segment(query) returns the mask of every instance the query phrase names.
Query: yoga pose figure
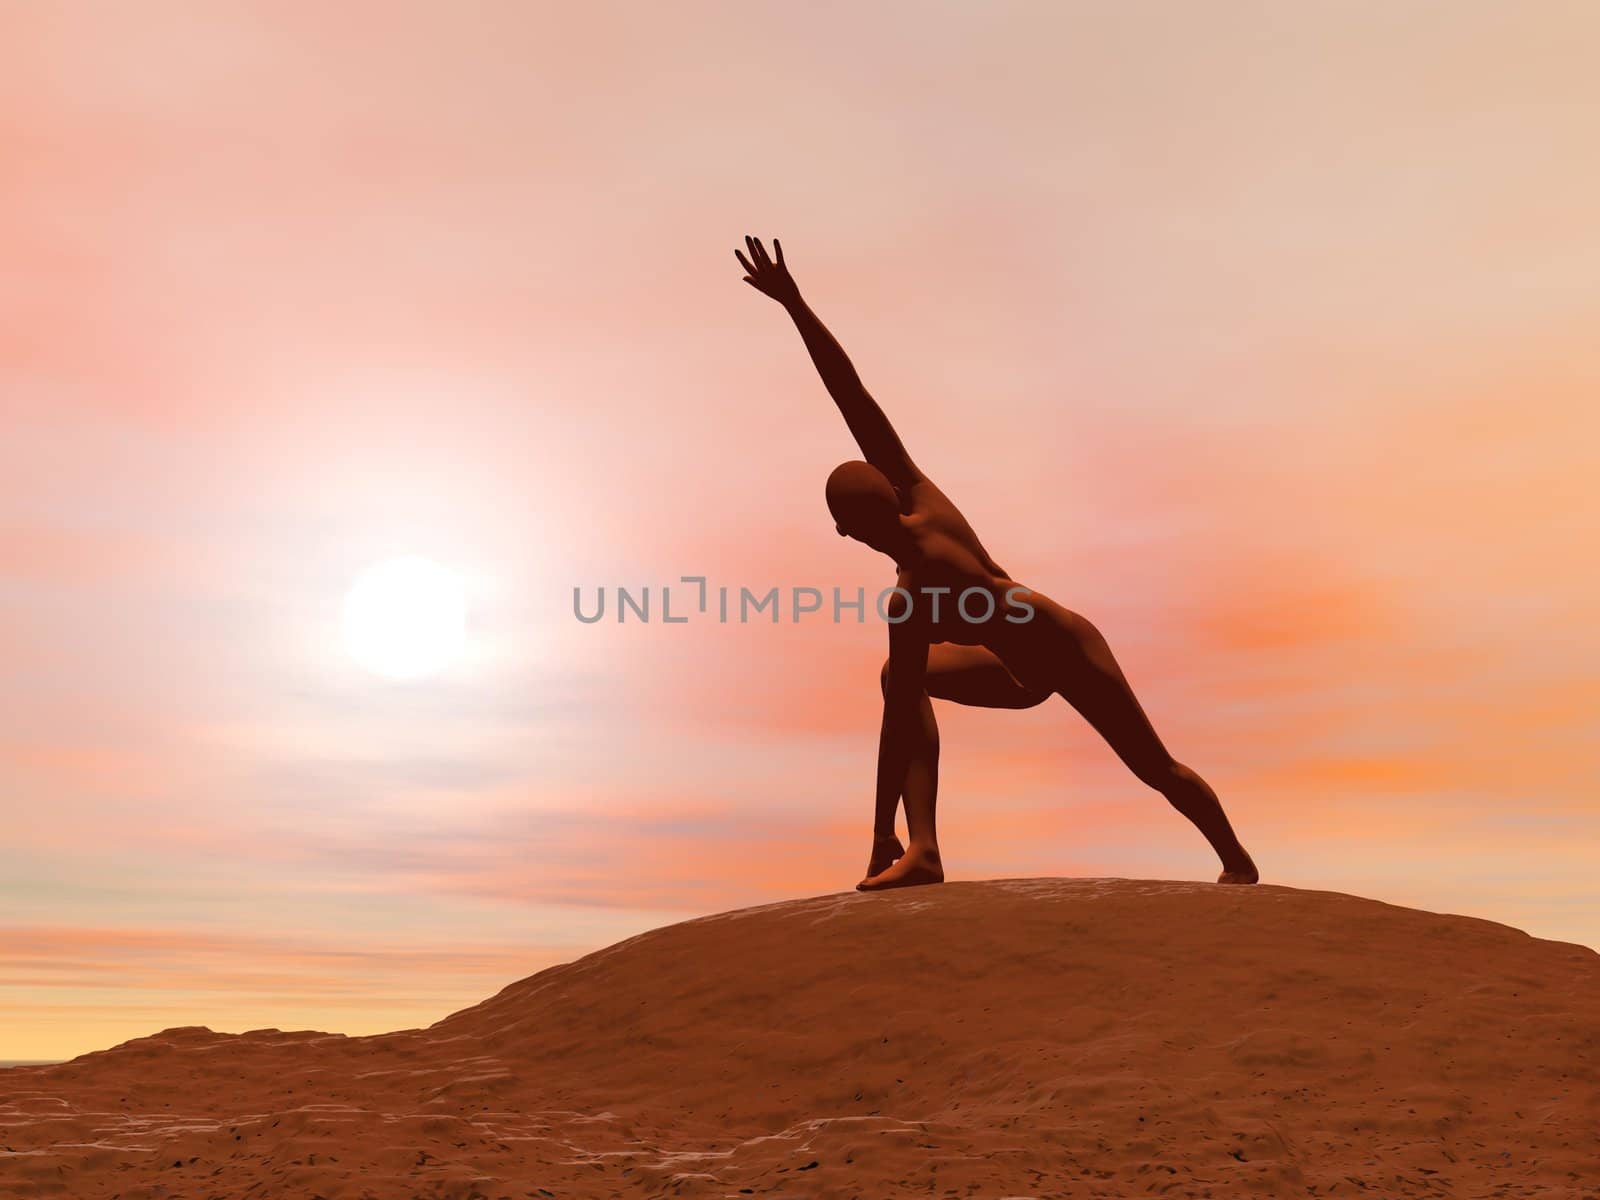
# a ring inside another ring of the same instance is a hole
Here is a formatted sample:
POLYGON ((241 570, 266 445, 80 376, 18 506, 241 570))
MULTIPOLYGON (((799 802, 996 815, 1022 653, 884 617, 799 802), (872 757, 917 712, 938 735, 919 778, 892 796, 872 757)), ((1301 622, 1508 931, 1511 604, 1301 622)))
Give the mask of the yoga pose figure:
POLYGON ((1085 718, 1140 780, 1159 792, 1204 835, 1223 863, 1219 883, 1256 883, 1258 869, 1237 838, 1214 792, 1199 775, 1170 755, 1135 697, 1103 636, 1086 618, 1017 583, 992 559, 955 505, 914 465, 889 421, 864 386, 843 350, 801 297, 775 238, 773 260, 759 239, 745 238, 748 255, 735 251, 748 283, 784 306, 796 324, 819 373, 866 459, 838 466, 827 479, 826 500, 839 532, 888 555, 898 567, 897 589, 888 601, 889 651, 882 673, 883 713, 879 739, 874 835, 866 876, 856 887, 869 890, 942 882, 943 871, 935 824, 939 739, 930 697, 993 708, 1028 708, 1058 693, 1085 718), (903 847, 895 833, 896 809, 903 798, 910 844, 903 847))

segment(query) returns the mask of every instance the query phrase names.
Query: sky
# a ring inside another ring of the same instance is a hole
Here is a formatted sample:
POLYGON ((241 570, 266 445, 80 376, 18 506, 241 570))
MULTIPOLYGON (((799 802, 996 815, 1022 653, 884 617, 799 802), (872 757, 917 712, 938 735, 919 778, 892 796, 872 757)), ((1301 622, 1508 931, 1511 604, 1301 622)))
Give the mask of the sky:
MULTIPOLYGON (((0 679, 0 1059, 63 1058, 176 1025, 373 1032, 428 1024, 538 970, 651 927, 725 908, 850 889, 867 861, 884 626, 814 618, 770 624, 577 622, 573 590, 664 588, 690 574, 727 587, 887 587, 893 567, 835 534, 821 499, 827 471, 857 453, 783 311, 739 280, 742 236, 781 237, 791 270, 923 467, 959 505, 1010 574, 1096 622, 1170 750, 1213 784, 1267 881, 1497 920, 1545 937, 1600 946, 1600 670, 1596 387, 1600 374, 1598 9, 1586 4, 85 4, 0 6, 0 679), (447 565, 467 586, 467 653, 434 678, 399 683, 366 672, 340 645, 341 601, 365 566, 407 553, 447 565)), ((1212 879, 1218 866, 1200 837, 1059 699, 1020 713, 942 705, 941 846, 951 879, 1054 875, 1212 879)))

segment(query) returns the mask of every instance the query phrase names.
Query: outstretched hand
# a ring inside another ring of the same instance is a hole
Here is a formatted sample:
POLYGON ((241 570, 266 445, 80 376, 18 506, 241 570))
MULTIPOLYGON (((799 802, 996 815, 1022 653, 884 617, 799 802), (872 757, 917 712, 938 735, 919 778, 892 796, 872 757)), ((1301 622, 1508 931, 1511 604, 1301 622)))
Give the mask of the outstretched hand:
POLYGON ((799 290, 785 264, 781 244, 775 237, 776 262, 769 257, 760 239, 747 236, 744 240, 750 257, 736 249, 735 253, 740 263, 748 273, 742 280, 777 301, 787 306, 800 300, 799 290))

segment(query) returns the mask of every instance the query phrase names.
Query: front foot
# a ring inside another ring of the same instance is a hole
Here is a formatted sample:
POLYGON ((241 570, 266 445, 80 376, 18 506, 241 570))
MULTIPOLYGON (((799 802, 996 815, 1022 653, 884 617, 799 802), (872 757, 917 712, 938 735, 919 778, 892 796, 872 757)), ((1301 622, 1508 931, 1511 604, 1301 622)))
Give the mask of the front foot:
POLYGON ((913 845, 913 847, 886 869, 870 875, 857 884, 857 890, 868 891, 941 883, 945 880, 938 848, 927 849, 913 845))
POLYGON ((869 878, 883 872, 906 852, 897 834, 891 833, 886 835, 875 834, 866 874, 869 878))

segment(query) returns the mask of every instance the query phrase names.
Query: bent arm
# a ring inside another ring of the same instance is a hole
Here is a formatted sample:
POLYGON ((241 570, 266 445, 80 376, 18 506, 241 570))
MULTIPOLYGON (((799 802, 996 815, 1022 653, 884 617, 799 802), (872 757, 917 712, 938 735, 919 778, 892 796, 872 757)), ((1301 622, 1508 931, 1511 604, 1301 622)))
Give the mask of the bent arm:
POLYGON ((845 351, 803 299, 796 295, 785 306, 801 335, 819 374, 844 418, 866 461, 879 470, 897 487, 907 487, 924 477, 910 458, 889 420, 865 387, 845 351))
POLYGON ((880 835, 893 835, 895 826, 895 816, 912 758, 925 682, 929 644, 927 634, 915 617, 890 627, 889 660, 878 753, 874 829, 880 835))

